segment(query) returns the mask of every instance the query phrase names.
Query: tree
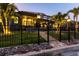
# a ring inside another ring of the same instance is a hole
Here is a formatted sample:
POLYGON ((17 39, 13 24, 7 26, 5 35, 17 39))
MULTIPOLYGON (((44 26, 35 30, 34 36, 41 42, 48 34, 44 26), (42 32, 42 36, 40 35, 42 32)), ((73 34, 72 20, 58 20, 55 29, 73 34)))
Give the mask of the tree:
MULTIPOLYGON (((56 22, 54 23, 60 24, 56 26, 58 27, 59 25, 59 27, 64 24, 65 20, 66 21, 65 17, 69 14, 67 13, 62 14, 61 12, 58 12, 58 14, 52 16, 52 19, 56 22)), ((59 30, 59 28, 57 28, 57 33, 59 30)))
POLYGON ((16 6, 14 4, 4 3, 0 3, 0 8, 1 12, 2 20, 3 31, 5 35, 12 33, 11 32, 9 27, 10 21, 11 16, 14 15, 16 9, 17 10, 18 10, 16 6))
POLYGON ((74 8, 74 9, 68 11, 68 13, 73 13, 74 16, 73 16, 75 27, 76 31, 78 31, 77 27, 78 29, 78 15, 79 13, 78 8, 74 8))
POLYGON ((74 17, 73 15, 74 23, 74 38, 76 38, 76 33, 78 30, 78 15, 79 13, 78 8, 75 8, 67 12, 69 13, 73 13, 74 17))

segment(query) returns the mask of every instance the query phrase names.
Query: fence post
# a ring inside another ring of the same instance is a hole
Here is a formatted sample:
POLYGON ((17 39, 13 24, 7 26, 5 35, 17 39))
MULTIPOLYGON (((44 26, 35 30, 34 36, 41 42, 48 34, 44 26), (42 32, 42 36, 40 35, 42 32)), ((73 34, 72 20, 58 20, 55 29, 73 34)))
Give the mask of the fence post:
POLYGON ((49 45, 49 22, 48 20, 47 27, 47 42, 49 45))
POLYGON ((22 43, 22 18, 20 14, 19 16, 20 22, 19 26, 20 25, 21 37, 21 45, 22 43))
POLYGON ((58 38, 60 42, 61 40, 61 27, 58 23, 58 30, 59 36, 58 34, 59 38, 58 38))
POLYGON ((22 23, 21 25, 21 45, 22 43, 22 23))
POLYGON ((69 24, 68 29, 68 42, 70 42, 70 22, 68 22, 68 26, 69 24))
POLYGON ((39 19, 37 19, 36 26, 38 30, 38 44, 40 44, 40 24, 39 19))
POLYGON ((75 27, 77 26, 75 26, 76 24, 75 20, 74 23, 74 38, 76 38, 76 31, 75 27))
POLYGON ((61 24, 60 26, 59 29, 60 27, 59 36, 59 41, 61 41, 61 24))

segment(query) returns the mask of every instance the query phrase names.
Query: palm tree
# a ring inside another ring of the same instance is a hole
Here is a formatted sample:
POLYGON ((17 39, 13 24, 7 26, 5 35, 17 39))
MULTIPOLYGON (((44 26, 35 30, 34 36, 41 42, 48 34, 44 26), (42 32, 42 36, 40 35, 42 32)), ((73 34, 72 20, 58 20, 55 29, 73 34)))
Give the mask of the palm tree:
POLYGON ((4 3, 0 3, 0 5, 1 15, 3 19, 2 20, 3 30, 4 34, 10 34, 11 32, 9 28, 10 20, 10 16, 11 18, 12 14, 13 16, 16 9, 18 10, 14 4, 4 3))
POLYGON ((75 8, 67 12, 69 13, 73 13, 74 17, 73 18, 74 20, 74 38, 76 38, 76 33, 75 32, 77 32, 79 30, 77 29, 78 27, 77 23, 78 24, 77 20, 78 22, 78 15, 79 13, 78 8, 75 8))
POLYGON ((59 25, 59 27, 64 24, 65 20, 66 22, 65 17, 69 14, 67 13, 61 14, 63 13, 59 12, 57 13, 59 14, 55 15, 56 23, 60 24, 59 25), (62 24, 62 22, 63 22, 63 23, 62 24))
POLYGON ((52 18, 55 22, 56 24, 57 22, 57 34, 59 31, 59 39, 61 42, 61 26, 65 23, 66 19, 64 18, 69 14, 67 13, 62 14, 61 12, 58 12, 58 14, 52 16, 52 18))
POLYGON ((61 12, 58 12, 58 14, 52 16, 52 18, 55 22, 56 23, 58 24, 57 27, 57 32, 59 32, 59 28, 60 24, 58 23, 60 23, 61 19, 61 12))
MULTIPOLYGON (((64 18, 68 16, 68 13, 64 13, 62 16, 63 22, 62 26, 64 24, 65 26, 65 24, 67 21, 68 20, 64 18)), ((67 25, 67 31, 68 29, 68 23, 67 25)))

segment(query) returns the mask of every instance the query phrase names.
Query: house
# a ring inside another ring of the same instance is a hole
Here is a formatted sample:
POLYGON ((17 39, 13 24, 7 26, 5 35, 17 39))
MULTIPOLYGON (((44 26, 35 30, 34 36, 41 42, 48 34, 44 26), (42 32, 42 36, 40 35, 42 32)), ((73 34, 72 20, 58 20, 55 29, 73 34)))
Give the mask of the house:
POLYGON ((37 15, 40 15, 41 17, 39 20, 41 28, 46 28, 47 26, 47 22, 50 20, 50 16, 47 15, 43 13, 30 12, 26 11, 21 11, 17 12, 14 12, 17 14, 13 17, 12 18, 14 19, 11 24, 15 24, 14 25, 16 24, 17 27, 18 23, 20 26, 22 23, 22 29, 27 27, 31 27, 34 28, 36 24, 37 20, 37 15))
MULTIPOLYGON (((46 28, 47 26, 48 21, 50 21, 51 25, 52 23, 52 22, 50 18, 52 16, 47 15, 43 13, 34 12, 22 11, 18 11, 20 12, 15 12, 13 16, 12 15, 9 22, 9 26, 10 30, 20 30, 22 27, 22 29, 26 29, 27 27, 34 28, 36 27, 36 23, 38 19, 37 16, 38 15, 40 15, 41 18, 39 19, 40 27, 41 28, 46 28)), ((3 23, 2 22, 2 18, 0 16, 0 23, 3 23)), ((3 24, 1 24, 1 25, 2 25, 3 24)), ((1 26, 0 25, 0 27, 1 27, 1 26)))

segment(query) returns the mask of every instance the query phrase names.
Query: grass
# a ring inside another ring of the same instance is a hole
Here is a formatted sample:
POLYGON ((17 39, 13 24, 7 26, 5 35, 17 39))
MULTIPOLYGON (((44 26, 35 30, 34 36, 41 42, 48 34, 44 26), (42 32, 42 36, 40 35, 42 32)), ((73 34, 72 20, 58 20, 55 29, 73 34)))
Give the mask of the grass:
MULTIPOLYGON (((37 32, 22 32, 22 38, 21 36, 21 32, 19 31, 15 32, 12 32, 15 34, 9 35, 0 35, 0 47, 12 46, 16 45, 20 45, 21 43, 24 44, 34 44, 38 42, 38 37, 37 32)), ((40 42, 45 42, 45 41, 41 36, 40 38, 40 42)))
MULTIPOLYGON (((61 32, 61 40, 68 40, 68 32, 61 32)), ((55 38, 58 39, 59 39, 59 33, 54 32, 50 32, 50 35, 55 38)), ((74 32, 70 32, 70 39, 74 39, 74 32)), ((76 39, 79 39, 79 32, 77 32, 76 35, 76 39)))

